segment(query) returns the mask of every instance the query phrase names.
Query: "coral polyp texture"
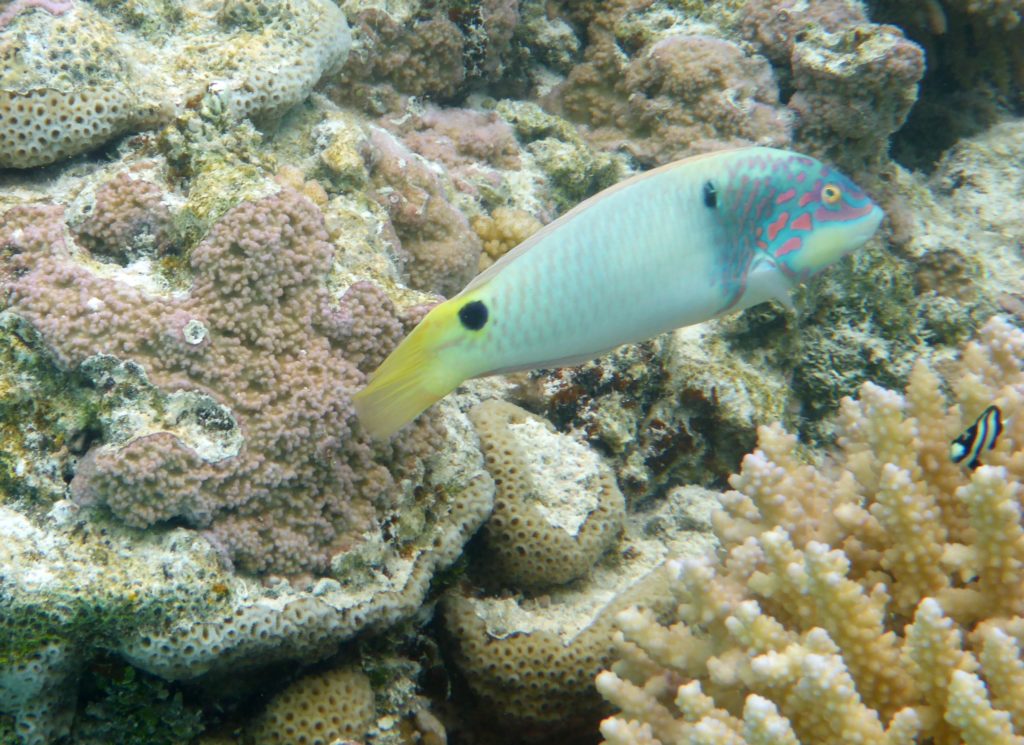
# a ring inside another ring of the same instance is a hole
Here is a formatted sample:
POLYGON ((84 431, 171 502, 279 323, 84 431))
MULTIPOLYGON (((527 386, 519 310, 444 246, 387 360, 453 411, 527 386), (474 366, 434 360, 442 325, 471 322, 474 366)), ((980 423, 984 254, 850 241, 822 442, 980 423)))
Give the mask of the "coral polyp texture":
POLYGON ((469 414, 480 437, 486 465, 496 484, 495 510, 485 525, 482 565, 488 568, 495 582, 526 590, 541 590, 582 577, 619 538, 624 512, 624 500, 611 470, 590 447, 554 430, 549 422, 506 401, 492 400, 477 405, 469 414))
POLYGON ((326 745, 344 739, 363 739, 375 720, 374 692, 366 675, 356 666, 344 666, 300 678, 272 699, 266 709, 251 727, 251 736, 255 745, 326 745))
POLYGON ((75 230, 77 240, 97 258, 123 264, 145 255, 153 256, 170 248, 171 213, 164 201, 164 195, 159 186, 146 180, 133 178, 127 173, 121 173, 99 187, 96 193, 96 203, 91 213, 75 230))
POLYGON ((600 693, 623 711, 601 724, 609 745, 704 743, 968 743, 1019 743, 1024 735, 1024 659, 1020 656, 1024 635, 1024 528, 1021 524, 1024 468, 1024 331, 998 318, 989 321, 946 378, 954 400, 951 405, 942 379, 923 363, 917 365, 903 394, 865 383, 857 400, 844 399, 839 416, 838 450, 816 465, 802 460, 796 439, 777 426, 760 428, 759 449, 746 457, 712 522, 721 547, 717 558, 680 560, 671 564, 679 616, 671 626, 659 625, 648 611, 632 609, 618 616, 620 662, 597 678, 600 693), (1005 416, 1002 436, 974 471, 950 461, 948 444, 993 403, 1005 416))
POLYGON ((151 119, 156 109, 139 98, 138 72, 110 24, 87 3, 35 3, 30 5, 16 2, 7 11, 12 16, 0 29, 0 166, 21 168, 47 164, 89 149, 151 119))
POLYGON ((137 9, 136 24, 120 24, 121 19, 101 11, 110 5, 71 1, 14 1, 0 18, 0 168, 24 168, 53 163, 111 141, 119 135, 164 123, 191 101, 208 93, 216 97, 225 111, 237 116, 273 120, 307 97, 321 77, 345 61, 352 40, 343 14, 331 0, 229 0, 213 15, 199 3, 183 3, 156 9, 137 9))
POLYGON ((778 87, 770 64, 765 57, 748 55, 739 45, 723 39, 699 35, 677 35, 654 41, 629 58, 623 53, 612 33, 596 28, 583 60, 549 96, 548 103, 589 128, 589 138, 605 147, 621 147, 647 165, 666 163, 693 152, 738 143, 754 142, 783 146, 791 140, 791 117, 779 101, 778 87))
MULTIPOLYGON (((329 301, 323 282, 333 257, 318 209, 294 192, 286 191, 236 207, 221 220, 190 256, 196 279, 187 298, 141 290, 129 282, 92 272, 66 240, 59 207, 20 207, 7 211, 0 240, 4 253, 3 285, 9 309, 32 323, 69 369, 107 354, 140 367, 150 383, 169 393, 190 391, 210 399, 193 408, 194 438, 138 413, 116 417, 107 427, 106 441, 88 452, 71 485, 79 501, 103 504, 129 525, 143 527, 176 517, 204 530, 240 568, 256 572, 323 571, 346 537, 359 534, 379 510, 393 505, 395 479, 422 472, 421 460, 438 434, 429 418, 389 448, 394 457, 386 461, 357 430, 350 398, 364 376, 343 350, 354 348, 368 367, 382 356, 371 345, 394 343, 396 319, 389 299, 365 284, 336 304, 329 301), (238 428, 244 444, 224 448, 225 437, 238 428)), ((137 398, 142 382, 126 391, 109 383, 110 396, 137 398)))
POLYGON ((405 265, 410 286, 416 289, 448 296, 455 294, 475 275, 482 250, 480 239, 470 226, 467 217, 452 205, 445 187, 447 183, 429 165, 384 130, 376 129, 370 135, 374 165, 373 178, 377 199, 390 216, 399 255, 405 265))

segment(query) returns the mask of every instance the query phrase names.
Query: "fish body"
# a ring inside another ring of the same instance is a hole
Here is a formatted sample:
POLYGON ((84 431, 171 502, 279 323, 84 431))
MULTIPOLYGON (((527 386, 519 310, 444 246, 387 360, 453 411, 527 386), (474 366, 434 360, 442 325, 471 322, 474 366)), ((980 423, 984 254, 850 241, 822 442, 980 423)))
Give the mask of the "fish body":
POLYGON ((535 234, 474 279, 460 294, 434 308, 373 374, 367 387, 355 396, 355 406, 363 424, 373 435, 388 436, 467 378, 517 370, 570 365, 591 359, 622 344, 647 339, 671 329, 700 322, 771 299, 787 300, 791 289, 865 243, 878 227, 884 213, 848 178, 809 156, 769 148, 751 147, 696 156, 635 176, 592 197, 535 234))
POLYGON ((980 457, 981 453, 986 449, 991 450, 995 445, 1002 430, 1002 418, 1001 411, 998 406, 992 405, 984 410, 977 420, 952 442, 950 450, 950 457, 954 463, 966 462, 969 469, 973 470, 981 466, 980 457))

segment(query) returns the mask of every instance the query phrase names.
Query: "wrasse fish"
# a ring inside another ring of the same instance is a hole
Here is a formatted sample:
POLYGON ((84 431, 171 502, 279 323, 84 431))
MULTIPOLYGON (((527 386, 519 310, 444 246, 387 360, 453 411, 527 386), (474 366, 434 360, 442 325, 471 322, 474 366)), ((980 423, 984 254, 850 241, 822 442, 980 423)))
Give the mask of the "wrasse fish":
POLYGON ((790 290, 867 242, 883 219, 883 212, 855 183, 823 163, 805 155, 763 147, 750 147, 698 155, 637 175, 590 198, 533 235, 471 281, 461 293, 433 308, 371 376, 368 385, 353 398, 362 425, 374 436, 387 437, 467 379, 518 370, 579 364, 625 343, 648 339, 668 330, 700 322, 774 298, 788 303, 790 290))
POLYGON ((951 443, 950 456, 954 463, 960 463, 966 460, 968 468, 975 470, 981 463, 979 458, 983 450, 991 450, 995 445, 1002 430, 1002 414, 998 406, 992 405, 983 411, 976 421, 951 443))

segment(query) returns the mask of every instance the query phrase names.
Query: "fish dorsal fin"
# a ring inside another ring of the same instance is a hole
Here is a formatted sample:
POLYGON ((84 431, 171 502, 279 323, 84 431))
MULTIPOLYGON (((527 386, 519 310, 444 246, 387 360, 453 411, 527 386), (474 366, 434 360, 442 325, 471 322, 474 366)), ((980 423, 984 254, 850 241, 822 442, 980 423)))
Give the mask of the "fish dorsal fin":
POLYGON ((472 279, 459 294, 468 293, 482 286, 510 264, 530 250, 535 245, 564 224, 580 214, 633 184, 699 161, 728 152, 749 149, 751 147, 738 147, 719 150, 695 155, 637 174, 610 187, 582 202, 566 213, 544 227, 498 259, 496 262, 472 279))

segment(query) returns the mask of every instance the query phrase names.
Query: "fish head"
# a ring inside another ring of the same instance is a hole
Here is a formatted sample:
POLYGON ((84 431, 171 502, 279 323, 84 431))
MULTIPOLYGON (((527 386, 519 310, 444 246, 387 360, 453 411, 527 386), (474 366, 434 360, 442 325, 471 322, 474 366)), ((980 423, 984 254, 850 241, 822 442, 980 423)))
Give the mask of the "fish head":
POLYGON ((768 198, 760 200, 754 218, 743 227, 753 232, 753 241, 758 250, 792 281, 803 281, 816 275, 866 243, 877 230, 884 216, 883 211, 867 194, 850 179, 833 168, 809 156, 779 152, 778 161, 767 168, 762 181, 768 198))

